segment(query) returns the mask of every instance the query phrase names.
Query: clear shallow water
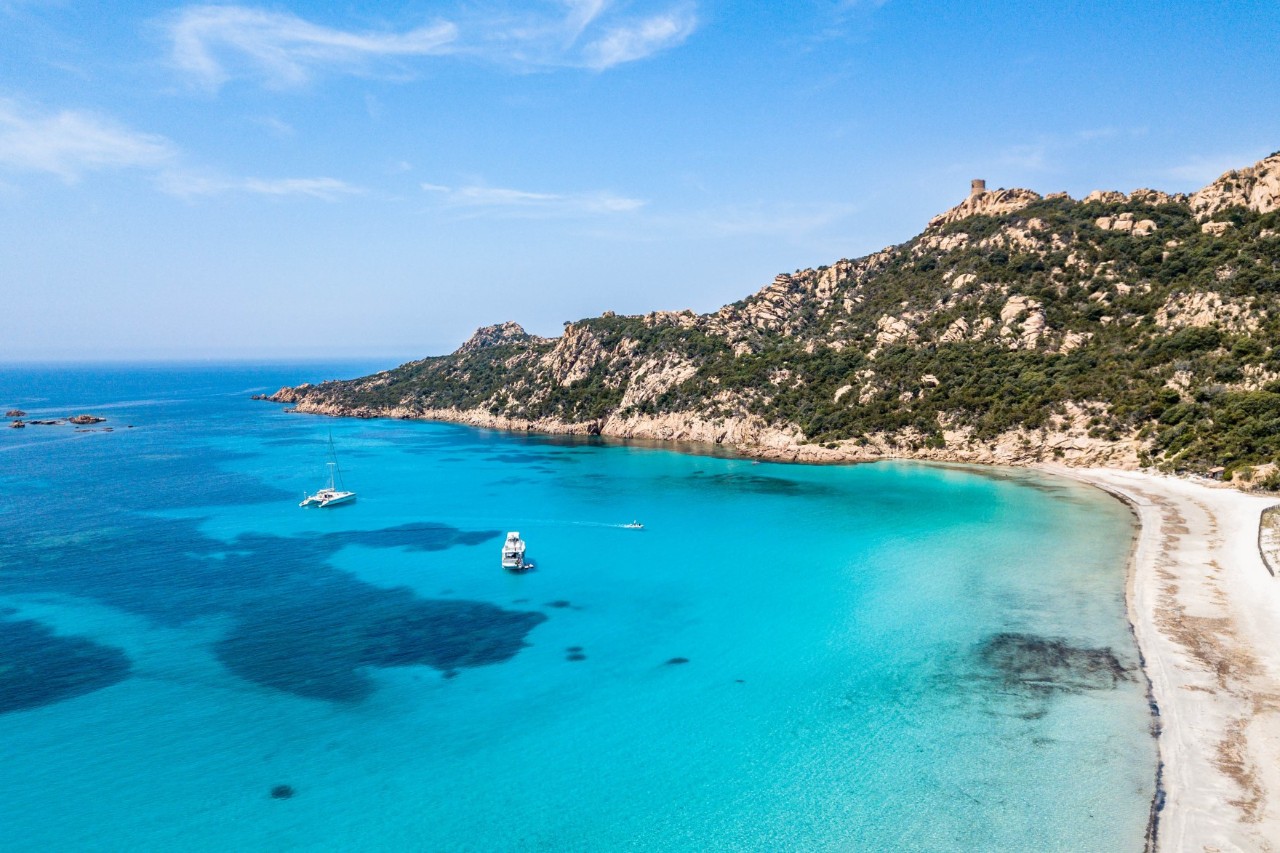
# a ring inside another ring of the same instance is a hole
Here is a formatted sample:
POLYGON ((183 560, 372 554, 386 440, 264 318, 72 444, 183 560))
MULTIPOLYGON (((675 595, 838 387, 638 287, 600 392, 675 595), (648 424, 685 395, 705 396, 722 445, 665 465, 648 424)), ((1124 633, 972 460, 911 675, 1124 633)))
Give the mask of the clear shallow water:
POLYGON ((337 420, 291 415, 247 395, 297 381, 363 373, 373 365, 154 368, 0 369, 0 404, 42 418, 88 411, 106 415, 115 432, 76 433, 67 425, 0 433, 0 755, 0 841, 6 849, 869 850, 1138 850, 1142 843, 1156 762, 1137 655, 1124 618, 1123 575, 1132 522, 1121 505, 1095 490, 1038 475, 894 463, 848 467, 785 466, 641 447, 523 437, 440 424, 337 420), (328 511, 298 509, 301 494, 321 484, 330 430, 357 504, 328 511), (497 568, 502 533, 524 533, 538 571, 516 578, 497 568))

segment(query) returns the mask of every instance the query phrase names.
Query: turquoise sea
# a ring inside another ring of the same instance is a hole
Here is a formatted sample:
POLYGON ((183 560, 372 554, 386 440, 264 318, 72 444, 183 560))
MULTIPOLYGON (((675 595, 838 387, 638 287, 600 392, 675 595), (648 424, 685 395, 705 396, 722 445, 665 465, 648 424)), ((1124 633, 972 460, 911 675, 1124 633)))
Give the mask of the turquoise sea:
POLYGON ((498 433, 445 424, 305 417, 248 397, 287 384, 356 375, 384 365, 0 367, 0 405, 39 420, 86 412, 109 418, 92 433, 66 425, 0 430, 0 817, 0 848, 7 850, 654 850, 1140 851, 1157 765, 1144 682, 1123 608, 1124 570, 1134 523, 1114 499, 1070 481, 1009 470, 894 463, 840 467, 791 466, 657 447, 498 433), (301 495, 322 485, 330 434, 356 504, 331 510, 299 509, 301 495), (513 577, 498 566, 505 531, 521 531, 537 570, 513 577))

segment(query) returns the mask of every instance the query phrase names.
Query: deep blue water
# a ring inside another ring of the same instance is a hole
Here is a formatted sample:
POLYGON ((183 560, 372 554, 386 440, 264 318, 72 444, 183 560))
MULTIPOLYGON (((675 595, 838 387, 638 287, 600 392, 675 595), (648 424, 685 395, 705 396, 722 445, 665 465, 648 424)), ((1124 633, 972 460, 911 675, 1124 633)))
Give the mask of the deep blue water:
POLYGON ((0 755, 0 847, 17 850, 429 849, 434 850, 1139 850, 1155 777, 1144 684, 1124 615, 1124 565, 1133 523, 1118 502, 1076 483, 1015 471, 896 463, 843 467, 786 466, 634 445, 513 435, 442 424, 337 420, 292 414, 248 396, 287 384, 365 373, 379 365, 0 367, 0 406, 40 420, 86 412, 109 418, 90 433, 65 425, 0 430, 0 755), (330 434, 357 504, 328 510, 299 509, 301 494, 322 484, 330 434), (537 571, 513 577, 498 568, 501 536, 516 528, 526 537, 537 571))

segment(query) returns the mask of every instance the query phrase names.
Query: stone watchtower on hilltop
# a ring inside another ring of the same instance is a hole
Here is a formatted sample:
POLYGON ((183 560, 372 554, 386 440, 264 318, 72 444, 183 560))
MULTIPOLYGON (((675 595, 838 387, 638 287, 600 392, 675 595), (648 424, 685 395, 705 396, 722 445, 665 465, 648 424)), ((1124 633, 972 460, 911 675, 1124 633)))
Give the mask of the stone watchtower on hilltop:
POLYGON ((986 183, 984 179, 973 179, 971 182, 970 198, 980 195, 986 192, 986 183))

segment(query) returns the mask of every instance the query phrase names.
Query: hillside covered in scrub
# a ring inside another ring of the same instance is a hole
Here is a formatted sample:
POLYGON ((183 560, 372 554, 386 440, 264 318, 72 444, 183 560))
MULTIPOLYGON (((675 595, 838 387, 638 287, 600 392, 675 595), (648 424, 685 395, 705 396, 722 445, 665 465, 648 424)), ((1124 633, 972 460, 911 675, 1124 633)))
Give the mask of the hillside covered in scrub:
POLYGON ((454 354, 416 361, 364 378, 282 389, 270 398, 305 411, 350 416, 443 419, 493 427, 727 443, 760 456, 816 461, 906 457, 988 462, 1142 465, 1217 475, 1274 489, 1280 485, 1280 163, 1280 152, 1249 168, 1232 171, 1190 196, 1155 191, 1095 192, 1081 200, 1018 189, 987 191, 979 187, 910 241, 855 260, 778 276, 763 290, 714 312, 660 311, 641 316, 605 315, 568 324, 559 339, 535 337, 513 322, 482 328, 454 354))

